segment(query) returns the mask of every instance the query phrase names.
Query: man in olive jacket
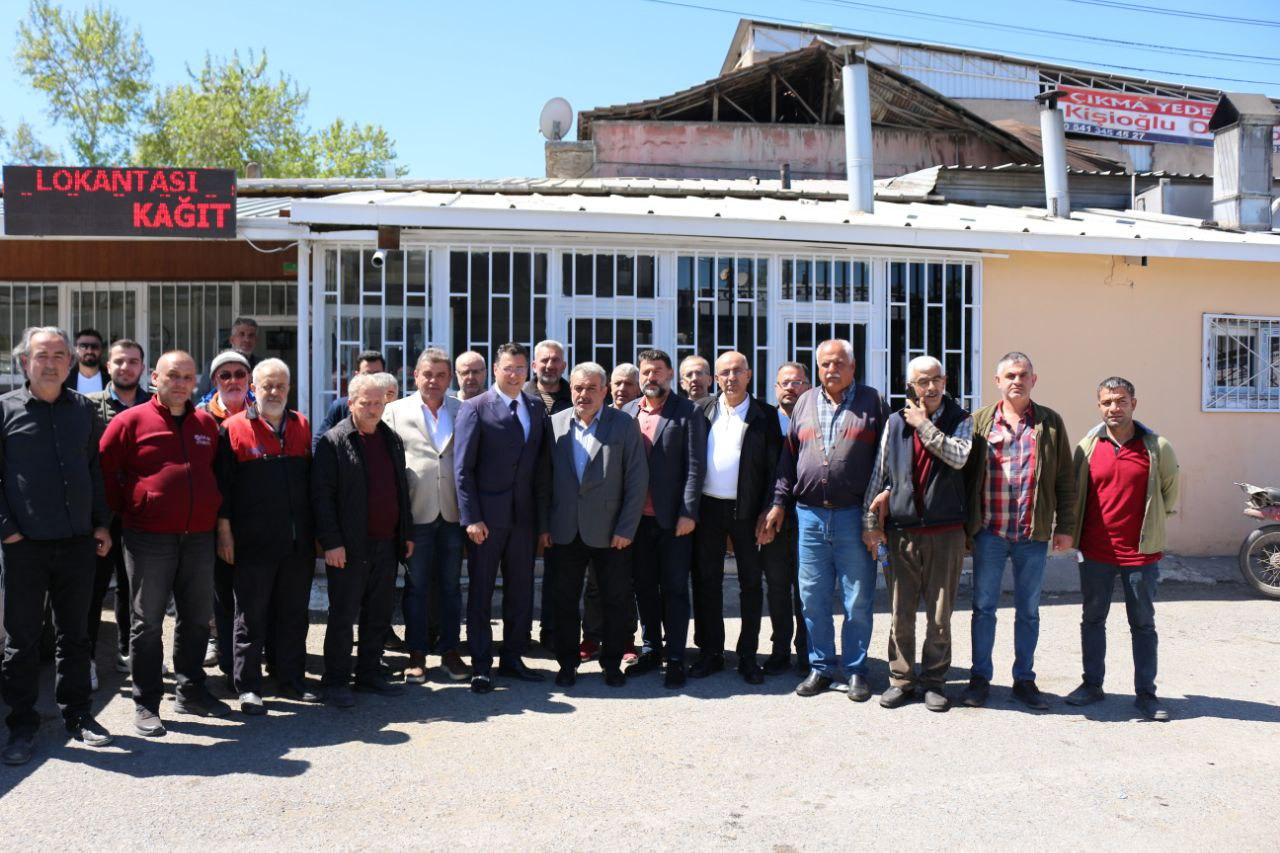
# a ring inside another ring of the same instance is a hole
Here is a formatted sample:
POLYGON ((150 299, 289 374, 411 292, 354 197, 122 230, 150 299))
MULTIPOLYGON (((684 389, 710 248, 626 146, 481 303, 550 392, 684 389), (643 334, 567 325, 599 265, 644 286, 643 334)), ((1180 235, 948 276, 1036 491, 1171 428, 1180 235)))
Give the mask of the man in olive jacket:
POLYGON ((1076 486, 1072 464, 1072 449, 1063 420, 1055 411, 1030 399, 1037 378, 1029 355, 1010 351, 997 362, 995 379, 1002 399, 974 413, 973 445, 966 468, 966 480, 971 486, 966 533, 972 542, 974 595, 971 627, 972 647, 971 679, 962 699, 969 707, 981 707, 987 700, 993 669, 992 658, 1002 577, 1006 561, 1012 561, 1015 605, 1015 647, 1013 696, 1029 708, 1042 711, 1049 706, 1035 684, 1034 660, 1039 628, 1039 603, 1050 543, 1055 551, 1070 549, 1075 525, 1076 486))

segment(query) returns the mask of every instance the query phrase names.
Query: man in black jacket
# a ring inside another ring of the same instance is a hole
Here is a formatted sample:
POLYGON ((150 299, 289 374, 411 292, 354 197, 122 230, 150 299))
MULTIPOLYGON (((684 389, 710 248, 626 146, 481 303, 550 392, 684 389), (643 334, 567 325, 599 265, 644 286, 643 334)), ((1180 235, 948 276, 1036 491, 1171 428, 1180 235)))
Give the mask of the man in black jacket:
POLYGON ((353 623, 360 622, 355 681, 356 689, 386 695, 398 694, 402 688, 387 682, 379 670, 381 649, 392 618, 397 562, 409 560, 413 549, 409 495, 403 445, 398 435, 381 420, 389 388, 375 375, 357 375, 348 386, 351 416, 330 429, 317 444, 312 475, 313 509, 317 536, 324 551, 330 606, 324 646, 325 670, 323 681, 331 703, 343 709, 355 704, 350 691, 353 623))
POLYGON ((693 582, 696 631, 700 654, 690 670, 690 677, 704 677, 724 668, 723 578, 726 538, 733 543, 740 589, 741 629, 737 647, 739 673, 748 684, 762 684, 765 677, 756 659, 763 604, 762 564, 757 543, 757 529, 770 506, 775 472, 782 442, 778 416, 772 407, 748 394, 752 373, 744 354, 727 351, 716 360, 715 375, 722 394, 697 401, 696 405, 709 422, 703 492, 695 541, 696 555, 693 582))
POLYGON ((673 372, 670 356, 659 349, 642 350, 638 357, 642 397, 626 404, 621 411, 638 421, 649 463, 648 493, 633 547, 634 584, 642 626, 642 655, 627 670, 628 676, 642 675, 666 664, 665 686, 676 689, 685 683, 684 657, 690 616, 689 579, 693 539, 701 499, 706 450, 706 422, 689 400, 671 392, 673 372))
POLYGON ((257 403, 223 422, 216 465, 222 500, 216 531, 218 555, 231 569, 234 598, 233 677, 242 712, 250 716, 266 713, 261 697, 261 661, 268 634, 273 635, 274 665, 282 696, 299 701, 319 702, 319 697, 305 688, 304 678, 311 584, 314 571, 314 529, 310 501, 311 435, 306 417, 287 408, 291 374, 285 362, 269 357, 253 368, 253 390, 257 403))
POLYGON ((945 393, 946 380, 941 363, 931 356, 919 356, 907 365, 908 382, 918 401, 907 398, 904 409, 889 416, 883 433, 875 468, 867 487, 864 542, 874 557, 885 536, 881 529, 881 516, 887 517, 889 562, 886 574, 891 603, 891 624, 888 649, 891 687, 881 696, 880 705, 894 709, 914 699, 918 684, 923 686, 926 708, 941 713, 950 707, 943 688, 951 657, 950 619, 965 549, 966 490, 963 470, 972 446, 973 418, 945 393), (921 652, 922 665, 918 678, 914 672, 916 610, 923 595, 928 626, 921 652))

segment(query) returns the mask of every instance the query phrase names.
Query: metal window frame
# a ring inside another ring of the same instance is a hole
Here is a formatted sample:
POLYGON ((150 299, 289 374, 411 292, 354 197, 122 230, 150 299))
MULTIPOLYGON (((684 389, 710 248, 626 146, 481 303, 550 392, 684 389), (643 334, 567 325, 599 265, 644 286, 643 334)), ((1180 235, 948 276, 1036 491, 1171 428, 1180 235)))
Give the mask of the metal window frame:
POLYGON ((1202 382, 1201 411, 1207 413, 1280 413, 1280 384, 1269 379, 1273 373, 1280 370, 1280 357, 1273 360, 1267 352, 1272 341, 1280 340, 1280 316, 1231 314, 1204 312, 1202 316, 1202 382), (1215 377, 1218 370, 1217 357, 1217 342, 1223 335, 1243 333, 1255 340, 1252 346, 1256 351, 1258 367, 1250 378, 1249 385, 1221 386, 1216 384, 1215 377))

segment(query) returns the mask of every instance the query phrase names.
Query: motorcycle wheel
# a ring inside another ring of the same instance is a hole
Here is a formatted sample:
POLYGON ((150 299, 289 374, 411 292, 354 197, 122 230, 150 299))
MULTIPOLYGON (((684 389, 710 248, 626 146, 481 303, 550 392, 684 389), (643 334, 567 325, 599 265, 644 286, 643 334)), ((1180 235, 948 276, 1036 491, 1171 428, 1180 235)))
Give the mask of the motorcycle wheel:
POLYGON ((1257 592, 1265 597, 1280 600, 1280 525, 1267 525, 1252 531, 1240 547, 1238 558, 1240 569, 1247 583, 1257 592))

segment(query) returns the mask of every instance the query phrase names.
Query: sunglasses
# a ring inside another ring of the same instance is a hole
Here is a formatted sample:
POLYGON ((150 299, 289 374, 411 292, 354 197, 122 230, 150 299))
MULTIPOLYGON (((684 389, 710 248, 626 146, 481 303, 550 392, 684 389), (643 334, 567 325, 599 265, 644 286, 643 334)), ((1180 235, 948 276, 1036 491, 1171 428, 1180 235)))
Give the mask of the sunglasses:
POLYGON ((223 371, 218 373, 216 377, 218 381, 227 381, 233 379, 237 379, 242 380, 247 378, 249 374, 243 370, 238 370, 234 371, 223 371))
POLYGON ((103 345, 93 342, 77 342, 75 346, 79 349, 90 350, 101 350, 103 345))

